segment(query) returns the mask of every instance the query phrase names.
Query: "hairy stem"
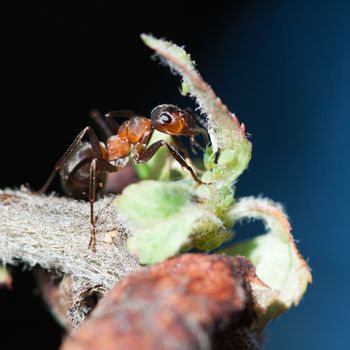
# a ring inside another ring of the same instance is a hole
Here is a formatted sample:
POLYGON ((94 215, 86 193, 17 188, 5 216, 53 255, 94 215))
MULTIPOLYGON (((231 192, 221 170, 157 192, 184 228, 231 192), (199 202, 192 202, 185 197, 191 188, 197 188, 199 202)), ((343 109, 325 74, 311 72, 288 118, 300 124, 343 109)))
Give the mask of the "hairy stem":
POLYGON ((126 241, 131 231, 116 209, 111 203, 114 198, 109 197, 96 203, 96 223, 97 235, 96 252, 87 249, 89 233, 89 209, 87 203, 51 196, 38 196, 24 190, 5 190, 0 192, 0 261, 3 265, 23 263, 31 267, 38 265, 48 270, 61 272, 76 278, 88 280, 93 285, 108 290, 124 276, 139 268, 137 260, 129 254, 126 248, 126 241))

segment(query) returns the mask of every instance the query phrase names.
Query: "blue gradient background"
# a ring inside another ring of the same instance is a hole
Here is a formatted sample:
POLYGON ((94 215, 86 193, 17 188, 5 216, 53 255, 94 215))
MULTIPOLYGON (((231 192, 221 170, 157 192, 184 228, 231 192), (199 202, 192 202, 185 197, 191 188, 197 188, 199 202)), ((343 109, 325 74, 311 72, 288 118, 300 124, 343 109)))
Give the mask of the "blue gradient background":
POLYGON ((205 65, 206 77, 220 96, 246 125, 253 144, 253 158, 248 171, 241 178, 237 186, 239 196, 262 194, 283 203, 291 219, 294 234, 301 252, 308 260, 313 272, 314 281, 298 308, 292 310, 270 325, 267 332, 265 349, 347 349, 350 326, 348 317, 350 288, 349 273, 350 260, 349 256, 350 232, 349 216, 350 176, 349 130, 350 122, 350 2, 342 1, 331 2, 317 1, 299 2, 291 1, 247 7, 233 24, 230 19, 233 12, 228 12, 220 30, 220 39, 206 43, 211 49, 207 62, 200 61, 200 65, 205 65))
MULTIPOLYGON (((184 107, 189 102, 178 94, 179 79, 169 75, 169 71, 149 60, 150 52, 139 40, 139 32, 150 32, 185 46, 197 62, 199 70, 221 98, 246 126, 253 144, 253 157, 249 169, 241 177, 237 186, 238 196, 263 195, 283 203, 290 217, 299 248, 313 270, 314 283, 308 290, 300 305, 270 324, 266 334, 265 349, 348 349, 350 280, 348 270, 350 263, 350 213, 349 209, 350 157, 348 138, 350 124, 350 1, 339 0, 277 1, 216 1, 208 4, 177 0, 176 5, 165 2, 161 5, 138 1, 84 4, 47 2, 43 5, 31 2, 19 6, 16 2, 2 4, 0 25, 4 27, 7 39, 1 76, 5 92, 2 104, 2 131, 0 141, 3 169, 0 173, 0 188, 28 183, 34 188, 41 186, 58 158, 77 134, 87 123, 89 110, 96 108, 104 112, 114 109, 129 108, 144 114, 160 103, 177 103, 184 107)), ((35 284, 29 275, 18 272, 15 276, 14 291, 0 291, 2 343, 3 348, 22 348, 21 342, 26 340, 26 347, 39 349, 58 348, 62 334, 40 300, 31 296, 35 284), (22 337, 13 336, 14 331, 22 337)), ((248 226, 248 230, 254 231, 262 226, 248 226)))

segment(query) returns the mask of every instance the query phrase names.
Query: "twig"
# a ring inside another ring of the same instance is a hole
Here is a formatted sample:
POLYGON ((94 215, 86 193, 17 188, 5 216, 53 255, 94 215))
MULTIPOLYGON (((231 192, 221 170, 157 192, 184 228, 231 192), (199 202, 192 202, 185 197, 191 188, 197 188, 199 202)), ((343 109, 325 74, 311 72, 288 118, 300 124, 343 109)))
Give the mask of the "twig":
POLYGON ((71 334, 63 345, 62 350, 86 350, 90 349, 101 350, 117 349, 140 350, 162 349, 167 350, 188 349, 195 350, 218 349, 237 349, 248 350, 259 349, 255 334, 247 330, 254 317, 251 291, 249 281, 256 278, 255 269, 247 259, 238 256, 233 258, 221 255, 185 254, 152 266, 146 270, 131 274, 108 293, 100 302, 83 325, 76 331, 71 334))

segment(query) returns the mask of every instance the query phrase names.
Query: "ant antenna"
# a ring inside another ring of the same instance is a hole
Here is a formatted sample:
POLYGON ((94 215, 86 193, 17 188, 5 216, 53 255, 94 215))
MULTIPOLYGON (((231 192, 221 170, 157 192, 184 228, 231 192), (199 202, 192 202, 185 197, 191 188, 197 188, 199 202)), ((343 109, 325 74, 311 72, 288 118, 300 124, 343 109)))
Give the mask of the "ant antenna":
POLYGON ((188 107, 186 107, 185 110, 187 112, 192 116, 200 127, 206 129, 204 130, 208 130, 209 125, 205 117, 195 112, 192 108, 188 107))

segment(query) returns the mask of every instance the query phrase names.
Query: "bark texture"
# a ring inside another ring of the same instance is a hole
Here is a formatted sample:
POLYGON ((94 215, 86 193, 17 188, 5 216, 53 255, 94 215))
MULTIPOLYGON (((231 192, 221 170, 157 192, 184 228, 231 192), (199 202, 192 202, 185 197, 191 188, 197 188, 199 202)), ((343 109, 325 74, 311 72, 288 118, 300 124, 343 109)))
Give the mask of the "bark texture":
POLYGON ((254 267, 243 257, 229 257, 220 255, 184 254, 130 275, 109 292, 100 302, 83 325, 69 336, 63 345, 61 350, 110 350, 114 349, 145 350, 222 349, 259 349, 254 336, 247 329, 254 318, 251 292, 248 281, 255 276, 254 267))

